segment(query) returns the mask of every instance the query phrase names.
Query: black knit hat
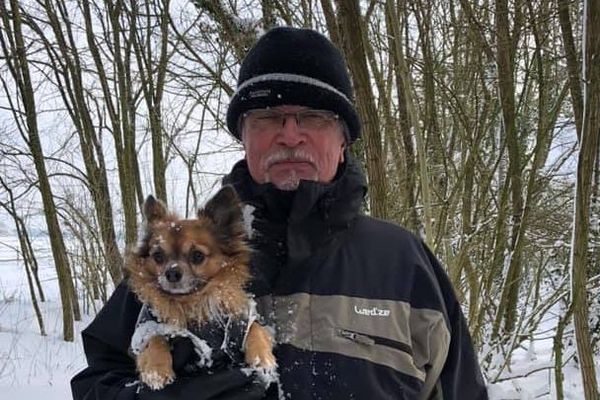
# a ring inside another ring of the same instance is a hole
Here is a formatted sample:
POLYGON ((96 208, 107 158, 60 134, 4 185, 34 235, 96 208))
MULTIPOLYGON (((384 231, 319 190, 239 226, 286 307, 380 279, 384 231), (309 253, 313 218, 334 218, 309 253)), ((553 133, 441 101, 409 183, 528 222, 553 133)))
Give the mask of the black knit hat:
POLYGON ((250 50, 243 61, 239 73, 236 91, 231 99, 227 113, 227 126, 234 137, 240 139, 242 134, 238 130, 239 118, 246 110, 284 105, 296 105, 331 111, 339 115, 348 127, 349 142, 354 142, 360 135, 361 127, 358 115, 353 103, 353 91, 344 59, 339 50, 323 35, 313 30, 287 27, 278 27, 270 30, 262 36, 250 50))

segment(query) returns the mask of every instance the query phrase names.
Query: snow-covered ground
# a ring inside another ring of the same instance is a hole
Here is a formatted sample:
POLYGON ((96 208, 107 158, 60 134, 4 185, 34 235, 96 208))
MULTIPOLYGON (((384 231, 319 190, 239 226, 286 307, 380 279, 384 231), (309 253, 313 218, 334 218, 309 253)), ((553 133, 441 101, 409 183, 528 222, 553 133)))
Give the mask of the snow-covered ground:
MULTIPOLYGON (((71 398, 69 383, 71 377, 86 365, 79 333, 92 319, 93 315, 84 315, 83 321, 76 323, 76 340, 72 344, 62 341, 62 324, 61 309, 55 272, 50 261, 46 238, 42 235, 35 239, 36 248, 47 249, 41 253, 40 276, 47 299, 41 306, 47 333, 46 337, 41 337, 30 298, 25 272, 17 254, 18 240, 10 229, 8 221, 4 220, 0 232, 0 315, 0 400, 28 400, 33 399, 62 400, 71 398)), ((539 338, 547 338, 528 342, 514 354, 511 366, 511 376, 527 376, 523 378, 507 380, 489 386, 490 399, 556 399, 552 363, 552 339, 555 320, 549 319, 542 324, 539 338), (540 370, 530 374, 527 372, 540 370)), ((572 358, 564 369, 565 375, 564 391, 567 399, 584 399, 579 372, 572 358)), ((573 348, 566 347, 565 356, 572 354, 573 348)), ((600 370, 600 364, 597 360, 597 370, 600 370)))
MULTIPOLYGON (((46 303, 40 303, 46 330, 48 336, 41 336, 30 297, 25 271, 16 251, 19 245, 16 235, 0 235, 0 312, 0 399, 28 400, 33 399, 62 400, 71 398, 69 383, 70 377, 86 365, 79 333, 93 317, 85 315, 83 321, 76 323, 76 342, 68 343, 62 340, 62 315, 56 275, 48 252, 40 252, 39 258, 40 266, 39 276, 47 299, 46 303)), ((35 245, 47 248, 47 240, 43 236, 36 239, 35 245)))
MULTIPOLYGON (((556 319, 552 318, 543 323, 534 340, 524 342, 522 347, 515 351, 512 358, 510 372, 504 372, 497 383, 489 386, 488 391, 491 399, 509 399, 522 400, 545 399, 556 399, 556 395, 553 350, 553 341, 556 319)), ((563 351, 563 363, 567 363, 563 369, 564 378, 563 389, 565 399, 574 400, 583 400, 584 398, 580 372, 572 356, 576 350, 574 341, 571 346, 567 345, 563 351)), ((600 364, 596 359, 596 371, 598 372, 600 364)))

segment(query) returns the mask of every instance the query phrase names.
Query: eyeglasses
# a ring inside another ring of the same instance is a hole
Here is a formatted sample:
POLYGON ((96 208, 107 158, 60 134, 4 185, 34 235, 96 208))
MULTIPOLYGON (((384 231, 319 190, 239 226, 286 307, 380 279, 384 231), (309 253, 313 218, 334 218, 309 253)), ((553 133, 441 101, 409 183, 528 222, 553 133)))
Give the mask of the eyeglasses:
POLYGON ((276 132, 283 128, 289 116, 293 116, 299 129, 314 131, 318 131, 328 128, 339 121, 339 116, 331 111, 309 109, 296 112, 284 112, 272 109, 255 109, 244 112, 242 121, 249 130, 269 133, 276 132))

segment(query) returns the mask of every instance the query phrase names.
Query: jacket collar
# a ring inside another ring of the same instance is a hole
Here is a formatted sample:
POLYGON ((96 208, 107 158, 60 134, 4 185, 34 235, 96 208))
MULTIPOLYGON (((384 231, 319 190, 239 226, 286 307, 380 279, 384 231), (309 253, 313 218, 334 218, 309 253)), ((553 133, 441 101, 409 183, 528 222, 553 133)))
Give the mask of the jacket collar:
POLYGON ((367 189, 364 175, 355 159, 346 152, 346 162, 341 165, 336 176, 331 183, 323 183, 303 180, 296 191, 283 191, 278 189, 272 184, 258 184, 251 178, 246 161, 241 160, 235 164, 230 174, 223 179, 223 184, 232 184, 243 202, 263 210, 265 215, 274 222, 282 222, 292 225, 301 225, 309 221, 317 224, 322 223, 331 226, 347 225, 359 212, 367 189))

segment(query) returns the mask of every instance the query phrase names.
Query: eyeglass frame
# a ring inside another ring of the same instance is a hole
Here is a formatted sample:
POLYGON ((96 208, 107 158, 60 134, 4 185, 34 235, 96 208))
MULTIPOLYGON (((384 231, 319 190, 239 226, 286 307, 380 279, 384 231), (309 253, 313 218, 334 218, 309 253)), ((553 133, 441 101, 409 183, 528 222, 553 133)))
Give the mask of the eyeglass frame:
MULTIPOLYGON (((264 108, 251 109, 241 114, 239 119, 238 126, 238 131, 243 132, 244 121, 248 114, 254 111, 266 111, 270 110, 276 112, 280 114, 282 118, 282 123, 281 128, 283 128, 289 116, 294 116, 294 120, 300 129, 299 115, 299 114, 307 112, 324 112, 330 114, 333 118, 334 122, 337 121, 340 125, 342 129, 342 133, 346 142, 349 142, 349 135, 348 128, 346 123, 340 116, 340 115, 330 110, 316 109, 309 108, 300 110, 296 112, 280 112, 277 110, 268 107, 264 108)), ((307 128, 301 128, 302 130, 307 128)))

